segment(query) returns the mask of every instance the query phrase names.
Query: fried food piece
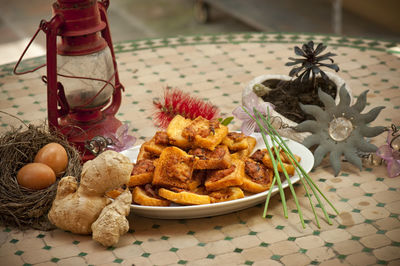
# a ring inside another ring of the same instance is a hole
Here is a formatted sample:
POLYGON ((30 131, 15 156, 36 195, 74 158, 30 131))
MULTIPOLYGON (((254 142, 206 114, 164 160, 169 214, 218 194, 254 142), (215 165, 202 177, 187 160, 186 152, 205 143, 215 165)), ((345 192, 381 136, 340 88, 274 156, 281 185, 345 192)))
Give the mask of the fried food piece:
POLYGON ((193 190, 189 192, 191 192, 201 195, 208 195, 208 192, 204 186, 205 185, 201 185, 197 187, 193 190))
POLYGON ((183 130, 192 122, 190 119, 186 119, 180 115, 176 115, 170 122, 168 126, 166 131, 169 139, 169 143, 182 149, 185 149, 190 148, 191 145, 188 139, 183 136, 182 135, 183 130))
POLYGON ((247 148, 249 156, 252 153, 257 143, 257 142, 256 138, 255 138, 251 136, 247 136, 246 138, 248 143, 248 148, 247 148))
POLYGON ((152 184, 163 187, 175 187, 187 189, 190 180, 191 182, 195 161, 199 159, 191 155, 189 155, 184 151, 176 147, 172 146, 164 149, 160 156, 155 168, 152 184))
POLYGON ((144 159, 137 161, 132 171, 132 174, 128 183, 128 186, 131 187, 140 185, 144 185, 152 182, 155 169, 155 164, 156 160, 144 159))
POLYGON ((169 206, 171 202, 158 196, 150 184, 147 184, 145 187, 137 186, 133 189, 132 196, 132 201, 136 203, 141 205, 150 206, 169 206))
POLYGON ((107 196, 113 199, 117 198, 117 197, 125 191, 123 188, 118 188, 116 189, 111 190, 107 192, 106 191, 106 196, 107 196))
POLYGON ((145 151, 150 153, 156 156, 160 156, 161 152, 169 145, 169 140, 168 135, 166 132, 162 131, 158 131, 152 139, 144 144, 143 143, 144 149, 145 151))
POLYGON ((147 142, 146 142, 141 145, 137 158, 137 161, 145 159, 149 159, 152 160, 156 158, 158 158, 158 156, 156 156, 156 155, 145 150, 145 146, 149 143, 147 142))
MULTIPOLYGON (((291 160, 290 160, 288 155, 286 155, 282 150, 280 153, 280 157, 282 161, 282 162, 286 163, 291 164, 291 160)), ((301 161, 301 157, 295 154, 293 154, 293 155, 297 162, 300 162, 301 161)))
POLYGON ((228 133, 228 128, 219 123, 218 119, 208 120, 200 116, 195 119, 187 126, 183 129, 182 133, 182 137, 186 138, 190 142, 192 142, 194 147, 205 148, 212 151, 220 144, 223 138, 225 138, 228 133))
POLYGON ((196 138, 194 137, 198 135, 204 138, 210 135, 210 133, 215 133, 215 128, 219 127, 219 125, 214 123, 210 125, 210 121, 200 116, 193 120, 184 128, 182 132, 182 136, 187 139, 191 142, 196 138))
MULTIPOLYGON (((192 178, 188 183, 187 189, 188 191, 197 193, 197 189, 203 184, 206 177, 206 171, 204 171, 194 170, 192 174, 192 178)), ((203 194, 205 193, 201 193, 199 194, 203 194)))
POLYGON ((211 200, 211 203, 215 203, 220 202, 233 200, 241 198, 245 197, 244 196, 244 194, 241 188, 237 187, 229 187, 227 188, 209 193, 209 196, 211 200))
POLYGON ((157 131, 154 137, 154 141, 156 145, 161 145, 165 146, 169 145, 169 140, 168 135, 166 131, 157 131))
POLYGON ((248 146, 246 149, 239 151, 236 152, 231 155, 232 158, 239 159, 243 159, 249 157, 250 155, 253 151, 254 147, 255 147, 257 142, 255 138, 250 136, 246 136, 246 141, 247 139, 248 146))
POLYGON ((259 193, 265 191, 269 189, 272 183, 273 177, 273 170, 265 166, 263 163, 257 162, 249 158, 245 159, 245 175, 243 183, 240 187, 244 190, 253 193, 259 193))
POLYGON ((259 149, 257 150, 249 157, 253 160, 257 162, 263 163, 262 162, 264 155, 268 153, 268 150, 266 149, 259 149))
POLYGON ((196 162, 194 166, 195 169, 225 169, 231 167, 231 156, 228 149, 226 145, 219 145, 212 151, 202 148, 197 148, 191 149, 188 153, 195 156, 199 158, 196 162))
MULTIPOLYGON (((283 166, 288 174, 289 175, 294 175, 295 171, 295 169, 293 165, 292 164, 284 163, 282 162, 282 165, 281 164, 277 161, 276 160, 277 166, 277 168, 279 172, 283 172, 283 170, 282 166, 283 165, 283 166)), ((262 160, 263 164, 270 168, 273 169, 273 164, 270 156, 268 152, 266 152, 263 157, 262 160)))
POLYGON ((208 191, 214 191, 223 189, 232 186, 239 186, 243 183, 243 179, 245 175, 244 170, 244 162, 237 159, 232 159, 232 166, 229 168, 221 170, 211 170, 205 182, 205 186, 208 191))
POLYGON ((193 205, 208 204, 212 201, 210 201, 210 197, 207 195, 202 195, 177 188, 171 188, 171 190, 163 188, 160 188, 158 192, 160 196, 169 200, 176 203, 184 205, 193 205))
POLYGON ((233 132, 229 132, 226 137, 222 140, 222 144, 227 145, 228 147, 231 152, 235 152, 247 149, 248 147, 248 143, 246 135, 242 134, 244 133, 233 132))

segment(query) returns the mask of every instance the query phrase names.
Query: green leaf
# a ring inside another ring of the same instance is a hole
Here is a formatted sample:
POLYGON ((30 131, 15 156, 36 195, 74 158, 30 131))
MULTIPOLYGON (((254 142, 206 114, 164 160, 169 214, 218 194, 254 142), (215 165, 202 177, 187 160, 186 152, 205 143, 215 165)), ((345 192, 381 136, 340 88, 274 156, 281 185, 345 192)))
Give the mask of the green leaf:
POLYGON ((234 118, 235 117, 228 117, 224 119, 220 118, 218 118, 218 119, 222 125, 227 126, 231 123, 234 118))

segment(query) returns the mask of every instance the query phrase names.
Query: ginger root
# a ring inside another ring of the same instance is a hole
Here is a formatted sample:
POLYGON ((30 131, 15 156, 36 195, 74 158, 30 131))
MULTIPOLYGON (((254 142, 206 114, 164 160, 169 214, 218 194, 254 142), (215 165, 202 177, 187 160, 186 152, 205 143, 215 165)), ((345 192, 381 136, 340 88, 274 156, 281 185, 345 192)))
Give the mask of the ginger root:
POLYGON ((68 176, 61 179, 58 185, 57 194, 48 215, 49 221, 59 228, 79 234, 91 234, 91 225, 97 218, 103 208, 110 203, 110 199, 96 195, 85 194, 82 190, 78 188, 78 183, 75 177, 71 176, 68 176))
POLYGON ((129 215, 132 198, 131 192, 127 189, 120 195, 115 199, 115 201, 108 205, 101 211, 100 215, 96 221, 91 225, 93 239, 105 246, 111 246, 119 242, 119 237, 124 234, 129 230, 129 223, 125 216, 129 215))
POLYGON ((133 166, 128 157, 114 151, 105 151, 93 160, 86 162, 83 167, 80 184, 79 185, 75 177, 70 176, 62 178, 58 185, 57 194, 48 215, 49 221, 58 227, 58 228, 79 234, 90 234, 92 231, 91 227, 92 223, 96 221, 104 207, 108 205, 111 200, 105 197, 105 193, 110 190, 120 187, 129 182, 130 176, 133 166))

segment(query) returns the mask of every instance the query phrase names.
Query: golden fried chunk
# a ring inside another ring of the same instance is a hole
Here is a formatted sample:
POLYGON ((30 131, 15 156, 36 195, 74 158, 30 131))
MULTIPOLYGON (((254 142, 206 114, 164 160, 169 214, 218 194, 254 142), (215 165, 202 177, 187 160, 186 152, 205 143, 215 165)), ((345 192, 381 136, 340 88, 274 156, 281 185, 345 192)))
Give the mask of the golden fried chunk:
POLYGON ((212 151, 202 148, 196 148, 189 150, 189 154, 193 155, 199 158, 196 162, 194 166, 195 169, 223 169, 231 167, 231 156, 228 149, 226 145, 219 145, 212 151))
POLYGON ((210 201, 210 197, 207 195, 202 195, 177 188, 171 188, 171 190, 163 188, 160 188, 158 192, 160 196, 169 200, 176 203, 184 205, 193 205, 208 204, 212 201, 210 201))
POLYGON ((141 205, 150 206, 169 206, 171 202, 158 196, 155 191, 151 186, 152 185, 148 184, 144 187, 138 186, 135 187, 132 193, 132 198, 133 202, 134 202, 141 205))
POLYGON ((257 162, 263 163, 262 162, 263 158, 266 153, 268 153, 268 150, 266 149, 259 149, 257 150, 249 157, 253 160, 257 162))
POLYGON ((137 161, 137 162, 134 166, 128 185, 130 187, 141 185, 144 185, 152 182, 153 177, 155 168, 155 160, 145 159, 144 159, 137 161))
POLYGON ((192 177, 190 181, 188 181, 188 183, 187 190, 191 192, 196 192, 199 187, 203 184, 206 177, 206 172, 204 171, 194 170, 192 174, 192 177))
POLYGON ((189 192, 191 192, 202 195, 208 195, 208 191, 205 189, 204 185, 201 185, 199 186, 193 190, 189 192))
POLYGON ((240 187, 244 190, 253 193, 257 193, 265 191, 269 189, 271 185, 273 178, 273 170, 265 166, 263 163, 257 162, 249 158, 245 159, 245 177, 243 183, 240 187))
POLYGON ((237 159, 232 159, 232 166, 229 168, 221 170, 211 170, 205 182, 205 186, 208 191, 214 191, 226 188, 232 186, 239 186, 243 183, 243 179, 245 175, 244 170, 244 162, 237 159))
POLYGON ((211 200, 211 203, 215 203, 220 202, 233 200, 241 198, 245 197, 244 196, 243 190, 238 187, 230 187, 220 190, 214 191, 208 194, 211 200))
POLYGON ((246 138, 248 143, 248 147, 247 149, 249 153, 249 155, 252 153, 257 143, 257 142, 256 138, 255 138, 251 136, 247 136, 246 138))
MULTIPOLYGON (((280 157, 282 161, 282 162, 286 163, 291 164, 291 160, 288 155, 286 155, 282 150, 280 153, 280 157)), ((301 161, 301 157, 297 155, 293 154, 293 155, 297 162, 300 162, 301 161)))
POLYGON ((253 151, 253 150, 256 145, 256 140, 255 138, 250 136, 246 136, 246 141, 247 139, 248 146, 246 149, 239 151, 236 152, 232 154, 232 158, 239 159, 243 159, 249 157, 253 151))
POLYGON ((190 144, 188 139, 182 136, 182 131, 191 123, 191 119, 186 119, 180 115, 176 115, 170 122, 168 126, 166 131, 169 139, 169 143, 180 148, 185 149, 190 148, 191 144, 190 144))
POLYGON ((165 148, 161 154, 159 159, 156 165, 153 179, 152 184, 154 185, 166 187, 175 187, 187 189, 189 181, 191 181, 194 164, 197 159, 193 155, 188 155, 185 151, 173 146, 165 148))
MULTIPOLYGON (((283 168, 284 168, 289 175, 294 175, 295 171, 294 165, 286 163, 282 163, 282 165, 276 160, 277 166, 277 168, 279 172, 283 172, 283 168), (283 165, 283 167, 281 166, 283 165)), ((269 152, 265 152, 264 157, 263 155, 262 161, 266 166, 273 169, 273 165, 269 152)))
POLYGON ((242 134, 244 133, 233 132, 229 132, 226 137, 222 140, 222 144, 227 145, 228 147, 231 152, 235 152, 247 149, 248 147, 248 143, 246 135, 242 134))
POLYGON ((144 144, 143 143, 144 149, 145 151, 150 153, 158 157, 161 153, 169 144, 169 139, 167 133, 163 131, 158 131, 152 139, 144 144))
POLYGON ((141 145, 137 158, 137 161, 145 159, 149 159, 152 160, 158 157, 157 155, 156 157, 156 155, 145 150, 145 146, 149 143, 147 142, 146 142, 141 145))
POLYGON ((124 190, 123 188, 119 188, 111 190, 107 192, 106 191, 106 196, 107 196, 111 198, 115 199, 121 194, 125 191, 124 190))
POLYGON ((194 147, 205 148, 212 151, 217 146, 221 143, 222 139, 225 138, 228 133, 228 128, 220 123, 217 119, 212 120, 208 120, 200 116, 199 116, 183 129, 182 133, 182 137, 186 138, 190 142, 192 142, 194 147))

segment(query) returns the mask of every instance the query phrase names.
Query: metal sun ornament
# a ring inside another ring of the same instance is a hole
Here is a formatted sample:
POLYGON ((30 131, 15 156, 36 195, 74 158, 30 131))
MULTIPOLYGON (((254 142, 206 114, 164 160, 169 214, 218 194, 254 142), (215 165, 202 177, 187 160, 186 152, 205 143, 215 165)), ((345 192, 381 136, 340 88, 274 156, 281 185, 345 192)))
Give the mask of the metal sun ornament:
POLYGON ((359 95, 355 104, 350 107, 351 99, 344 85, 339 90, 340 103, 337 106, 333 98, 319 89, 318 94, 320 99, 324 105, 325 110, 318 106, 314 105, 304 105, 300 104, 301 109, 306 113, 315 117, 316 121, 312 120, 308 120, 301 123, 295 127, 296 131, 303 132, 310 132, 313 134, 304 139, 303 144, 309 148, 315 145, 318 145, 314 152, 315 161, 314 167, 318 166, 329 152, 330 162, 336 177, 341 169, 341 158, 343 154, 346 160, 356 166, 361 170, 362 168, 362 161, 356 152, 375 152, 378 148, 364 139, 365 137, 369 138, 374 137, 382 133, 386 128, 381 126, 371 127, 366 125, 375 120, 384 106, 375 107, 365 114, 361 114, 366 105, 366 96, 369 91, 365 91, 359 95))

